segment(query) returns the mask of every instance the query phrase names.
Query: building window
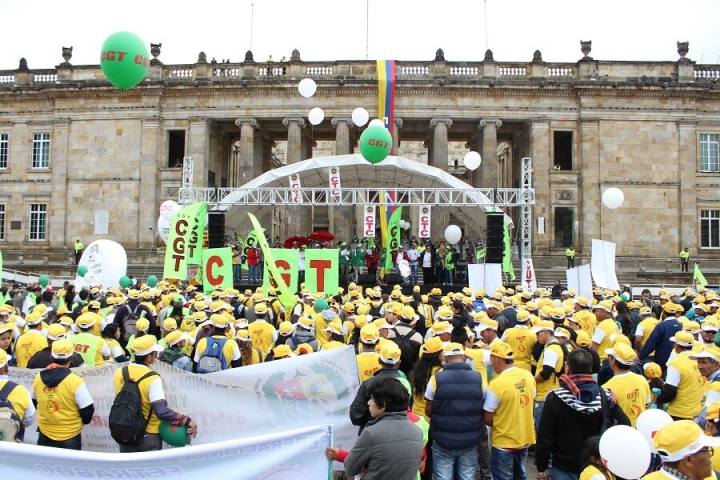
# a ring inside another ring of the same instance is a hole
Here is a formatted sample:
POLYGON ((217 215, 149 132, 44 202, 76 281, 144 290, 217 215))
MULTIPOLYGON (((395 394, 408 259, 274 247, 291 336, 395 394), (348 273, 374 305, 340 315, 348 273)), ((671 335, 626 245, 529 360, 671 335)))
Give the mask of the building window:
POLYGON ((716 134, 699 134, 700 154, 700 171, 707 172, 720 172, 720 148, 719 139, 720 135, 716 134))
POLYGON ((720 210, 701 210, 700 220, 701 226, 701 248, 720 248, 720 210))
POLYGON ((4 204, 0 204, 0 240, 4 240, 6 239, 5 234, 5 211, 6 207, 4 204))
POLYGON ((215 171, 208 170, 208 183, 209 187, 215 187, 216 185, 215 181, 216 181, 215 171))
POLYGON ((45 169, 49 168, 50 148, 50 133, 38 133, 33 135, 32 165, 32 169, 45 169))
POLYGON ((29 240, 47 240, 47 204, 30 204, 29 240))
POLYGON ((553 131, 554 155, 554 162, 553 164, 554 170, 573 170, 573 132, 569 131, 553 131))
POLYGON ((562 247, 566 248, 574 245, 574 209, 565 207, 556 207, 554 210, 554 237, 555 247, 562 247))
POLYGON ((185 156, 185 130, 171 130, 167 132, 168 134, 168 168, 182 168, 183 164, 183 159, 185 156))
POLYGON ((0 134, 0 169, 7 169, 8 167, 9 140, 9 134, 0 134))

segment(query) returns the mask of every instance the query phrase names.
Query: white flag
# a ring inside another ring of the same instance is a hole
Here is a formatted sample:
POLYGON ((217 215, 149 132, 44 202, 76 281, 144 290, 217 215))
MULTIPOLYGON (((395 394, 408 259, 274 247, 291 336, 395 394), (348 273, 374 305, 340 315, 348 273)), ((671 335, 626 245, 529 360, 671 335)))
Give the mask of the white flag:
POLYGON ((292 203, 301 203, 302 199, 301 190, 302 187, 299 175, 297 174, 293 174, 289 176, 289 182, 292 193, 292 203))
POLYGON ((471 264, 467 265, 468 269, 468 285, 473 291, 484 290, 489 293, 494 292, 503 284, 502 277, 501 264, 495 264, 487 263, 485 264, 471 264))
POLYGON ((537 283, 532 259, 524 259, 522 262, 522 284, 525 289, 530 291, 534 291, 537 287, 537 283))
POLYGON ((591 265, 584 265, 566 270, 567 289, 575 289, 577 296, 582 296, 589 299, 593 297, 591 265))
POLYGON ((333 166, 328 168, 329 176, 329 185, 331 197, 340 198, 341 181, 339 168, 333 166))
POLYGON ((419 214, 418 223, 419 227, 418 236, 420 238, 431 238, 431 207, 427 206, 424 206, 419 208, 419 214))
POLYGON ((376 234, 376 208, 373 204, 373 206, 365 206, 363 214, 363 229, 364 233, 363 236, 367 238, 374 238, 376 234))
POLYGON ((616 275, 615 268, 615 255, 616 245, 614 242, 592 239, 591 270, 593 279, 596 285, 601 288, 619 290, 620 288, 616 275))

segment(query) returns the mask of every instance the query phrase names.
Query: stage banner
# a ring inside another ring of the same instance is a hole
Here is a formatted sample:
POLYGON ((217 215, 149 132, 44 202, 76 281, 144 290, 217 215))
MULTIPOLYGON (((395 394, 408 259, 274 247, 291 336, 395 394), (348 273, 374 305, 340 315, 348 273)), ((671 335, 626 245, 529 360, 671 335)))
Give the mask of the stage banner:
POLYGON ((616 245, 614 242, 592 239, 591 267, 592 277, 596 285, 601 288, 619 290, 620 288, 616 275, 615 268, 615 257, 616 245))
POLYGON ((233 288, 232 253, 232 249, 228 247, 223 248, 205 249, 202 256, 203 261, 202 266, 202 278, 196 280, 203 285, 204 294, 209 294, 215 287, 220 286, 224 289, 233 288))
MULTIPOLYGON (((280 249, 270 248, 277 270, 280 274, 285 284, 289 286, 290 291, 294 291, 298 283, 299 261, 299 250, 295 249, 280 249)), ((263 282, 263 290, 267 293, 270 287, 277 289, 278 285, 271 272, 266 261, 263 282)))
MULTIPOLYGON (((251 230, 243 243, 242 258, 242 264, 241 269, 246 270, 250 270, 247 262, 247 253, 248 249, 252 246, 258 246, 258 239, 256 234, 254 230, 251 230)), ((262 228, 262 233, 264 237, 265 230, 266 229, 262 228)))
POLYGON ((376 235, 376 207, 373 205, 366 205, 364 208, 363 224, 363 228, 364 232, 363 234, 364 238, 374 238, 376 235))
POLYGON ((292 308, 295 304, 295 298, 288 286, 283 280, 276 267, 274 259, 271 250, 263 233, 261 233, 263 230, 258 220, 253 214, 248 212, 248 215, 254 228, 255 236, 264 256, 265 262, 274 278, 277 285, 276 292, 281 303, 287 309, 292 308))
POLYGON ((400 223, 402 212, 402 208, 400 205, 393 213, 388 223, 388 239, 386 249, 386 256, 385 267, 386 271, 394 271, 395 265, 393 265, 392 252, 399 247, 401 238, 400 239, 401 233, 400 223))
POLYGON ((589 264, 584 265, 566 270, 566 274, 567 288, 575 290, 577 296, 581 296, 589 299, 593 299, 593 291, 591 267, 589 264))
POLYGON ((205 228, 208 206, 204 203, 194 203, 178 211, 172 218, 165 255, 164 271, 163 277, 182 280, 187 278, 187 264, 200 264, 202 259, 202 234, 205 228))
POLYGON ((418 226, 419 224, 418 238, 431 238, 431 207, 427 206, 419 207, 419 211, 418 226))
POLYGON ((292 194, 291 198, 293 203, 301 203, 302 201, 301 190, 302 186, 299 174, 293 174, 288 177, 291 190, 292 194))
POLYGON ((341 197, 341 181, 339 168, 334 166, 328 167, 329 183, 330 193, 332 197, 339 198, 341 197))
POLYGON ((537 287, 537 281, 535 273, 532 259, 523 259, 522 262, 522 284, 525 289, 534 292, 537 287))
POLYGON ((330 478, 330 463, 325 459, 324 450, 327 446, 332 429, 331 425, 320 425, 311 427, 209 444, 178 448, 171 448, 150 452, 117 454, 67 450, 4 442, 0 442, 0 456, 4 478, 82 478, 86 479, 103 478, 227 478, 232 477, 270 480, 289 479, 315 479, 330 478))
POLYGON ((307 290, 318 293, 322 292, 327 295, 336 295, 338 291, 339 281, 339 249, 306 249, 305 254, 305 285, 307 290))
POLYGON ((502 264, 497 264, 486 263, 484 264, 471 264, 467 265, 468 269, 468 285, 474 292, 481 289, 486 291, 488 295, 492 295, 499 287, 503 285, 502 276, 502 264))

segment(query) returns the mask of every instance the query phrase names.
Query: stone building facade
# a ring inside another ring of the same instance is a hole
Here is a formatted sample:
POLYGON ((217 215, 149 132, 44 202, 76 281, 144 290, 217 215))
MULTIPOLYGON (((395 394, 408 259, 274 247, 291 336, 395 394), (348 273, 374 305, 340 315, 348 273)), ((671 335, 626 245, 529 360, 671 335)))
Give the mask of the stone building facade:
MULTIPOLYGON (((538 51, 529 63, 496 62, 489 50, 483 61, 447 62, 441 49, 431 62, 396 62, 395 142, 398 154, 448 171, 476 187, 517 188, 519 183, 521 157, 532 157, 535 192, 533 252, 535 256, 558 254, 570 243, 588 254, 592 237, 618 242, 618 254, 673 258, 684 245, 704 257, 720 257, 720 96, 716 89, 720 65, 699 65, 685 57, 688 45, 678 42, 679 60, 664 62, 617 62, 591 59, 589 42, 582 42, 582 57, 575 63, 546 63, 538 51), (608 186, 622 189, 626 200, 618 210, 603 207, 601 194, 608 186), (462 156, 471 149, 480 152, 484 162, 472 176, 462 166, 462 156)), ((62 251, 77 239, 111 238, 132 249, 158 245, 156 226, 160 202, 178 198, 184 156, 193 157, 195 187, 237 187, 275 167, 316 156, 356 152, 360 129, 349 118, 354 107, 366 107, 372 118, 377 112, 377 74, 375 61, 303 62, 296 51, 288 64, 256 63, 250 51, 242 64, 208 63, 202 51, 194 65, 162 65, 157 47, 145 81, 128 91, 117 91, 104 78, 99 66, 74 66, 69 58, 52 70, 30 70, 24 58, 16 70, 0 71, 0 249, 19 251, 62 251), (309 100, 298 95, 297 82, 307 76, 318 82, 318 92, 309 100), (312 107, 323 107, 326 121, 313 127, 305 118, 312 107), (96 234, 96 212, 109 212, 108 234, 96 234)), ((339 238, 350 239, 358 230, 358 214, 349 207, 315 207, 303 222, 287 223, 280 208, 266 214, 274 235, 307 234, 315 228, 331 228, 339 238)), ((433 213, 437 238, 450 219, 449 213, 433 213)), ((483 232, 465 232, 476 239, 483 232)), ((520 212, 507 211, 516 220, 520 212)))

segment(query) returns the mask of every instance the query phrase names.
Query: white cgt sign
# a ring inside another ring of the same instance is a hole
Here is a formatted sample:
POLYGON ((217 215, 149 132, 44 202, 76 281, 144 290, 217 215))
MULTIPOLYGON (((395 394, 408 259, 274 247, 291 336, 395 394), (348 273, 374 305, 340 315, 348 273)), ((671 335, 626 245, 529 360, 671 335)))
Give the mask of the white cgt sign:
POLYGON ((364 234, 362 235, 366 238, 374 238, 376 233, 376 206, 364 206, 363 223, 363 228, 364 234))
POLYGON ((419 230, 418 234, 419 238, 431 238, 431 208, 427 206, 424 206, 419 208, 419 219, 418 217, 419 230))
POLYGON ((329 183, 331 196, 336 198, 340 198, 341 194, 340 192, 341 186, 340 172, 338 167, 329 167, 328 171, 329 175, 329 183))
POLYGON ((302 185, 298 174, 293 174, 288 177, 291 190, 292 190, 292 203, 301 203, 301 191, 302 185))

